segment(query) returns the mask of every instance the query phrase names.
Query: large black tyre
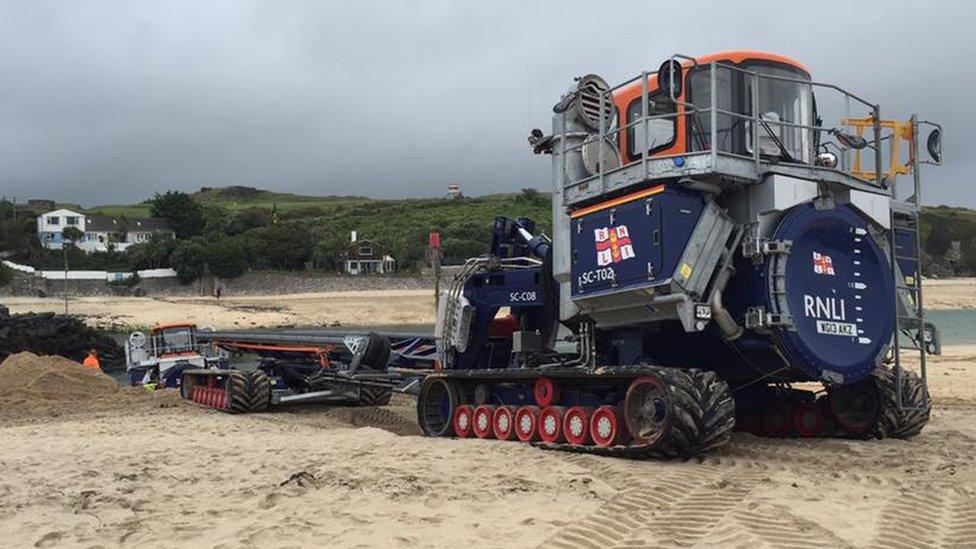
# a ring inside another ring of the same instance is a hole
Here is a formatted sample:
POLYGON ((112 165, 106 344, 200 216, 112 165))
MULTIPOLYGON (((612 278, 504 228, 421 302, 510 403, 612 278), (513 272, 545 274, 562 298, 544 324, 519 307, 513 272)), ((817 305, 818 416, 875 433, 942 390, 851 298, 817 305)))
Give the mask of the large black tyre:
POLYGON ((667 431, 653 450, 654 455, 665 458, 688 458, 703 454, 728 442, 735 423, 734 400, 727 384, 715 372, 692 369, 659 368, 657 374, 668 390, 670 420, 667 431))
POLYGON ((250 379, 250 385, 249 412, 261 412, 267 410, 270 405, 271 395, 271 385, 270 380, 265 372, 261 370, 254 370, 247 373, 250 379))
POLYGON ((360 363, 360 367, 375 370, 386 370, 391 352, 391 343, 388 337, 373 332, 369 332, 367 346, 363 354, 363 357, 360 363))
POLYGON ((906 439, 919 434, 929 419, 931 410, 929 394, 925 383, 915 372, 903 370, 902 393, 902 411, 898 406, 898 379, 893 369, 886 366, 880 366, 874 374, 881 399, 882 407, 875 433, 878 438, 888 437, 906 439))
POLYGON ((233 371, 228 373, 225 388, 227 393, 228 409, 229 413, 246 413, 265 411, 270 403, 271 390, 270 381, 265 373, 259 369, 254 371, 233 371))
POLYGON ((359 390, 359 397, 358 404, 364 406, 383 406, 390 403, 392 395, 392 390, 384 387, 379 387, 361 386, 359 390))

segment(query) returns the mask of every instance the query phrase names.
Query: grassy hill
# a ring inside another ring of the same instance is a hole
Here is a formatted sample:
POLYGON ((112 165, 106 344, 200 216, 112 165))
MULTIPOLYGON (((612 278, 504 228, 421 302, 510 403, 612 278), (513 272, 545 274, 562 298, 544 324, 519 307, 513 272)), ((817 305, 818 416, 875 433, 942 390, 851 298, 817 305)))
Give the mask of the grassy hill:
MULTIPOLYGON (((549 194, 530 191, 519 194, 500 194, 454 200, 443 198, 381 200, 357 196, 308 196, 275 192, 247 187, 202 188, 192 195, 198 202, 231 216, 248 214, 266 218, 274 211, 281 222, 297 221, 308 230, 314 243, 331 240, 333 250, 355 230, 364 238, 372 239, 409 261, 415 261, 422 250, 428 232, 439 230, 455 260, 467 254, 484 253, 490 241, 492 220, 498 215, 536 219, 541 230, 551 235, 549 194)), ((922 240, 926 254, 926 271, 937 275, 976 274, 976 211, 957 207, 925 207, 922 212, 922 240)), ((128 205, 108 205, 91 208, 88 212, 134 217, 149 216, 149 203, 128 205)))
MULTIPOLYGON (((192 194, 195 199, 204 204, 218 205, 232 212, 240 211, 252 208, 269 209, 275 208, 277 212, 288 212, 314 207, 326 209, 366 203, 376 200, 364 197, 346 196, 308 196, 276 192, 246 187, 204 188, 192 194)), ((150 205, 146 202, 137 204, 125 205, 102 205, 87 209, 85 213, 133 217, 145 217, 150 215, 150 205)))

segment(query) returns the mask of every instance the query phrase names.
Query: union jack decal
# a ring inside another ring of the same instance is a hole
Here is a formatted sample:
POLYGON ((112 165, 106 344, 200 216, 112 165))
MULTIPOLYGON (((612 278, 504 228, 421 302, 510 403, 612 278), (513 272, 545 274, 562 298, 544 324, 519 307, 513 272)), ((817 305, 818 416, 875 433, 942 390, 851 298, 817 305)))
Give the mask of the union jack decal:
POLYGON ((817 274, 833 276, 836 274, 833 266, 831 256, 812 251, 814 272, 817 274))
POLYGON ((597 254, 597 264, 601 267, 620 262, 630 258, 636 257, 631 239, 629 237, 628 228, 624 225, 613 227, 607 227, 595 229, 595 238, 597 254))

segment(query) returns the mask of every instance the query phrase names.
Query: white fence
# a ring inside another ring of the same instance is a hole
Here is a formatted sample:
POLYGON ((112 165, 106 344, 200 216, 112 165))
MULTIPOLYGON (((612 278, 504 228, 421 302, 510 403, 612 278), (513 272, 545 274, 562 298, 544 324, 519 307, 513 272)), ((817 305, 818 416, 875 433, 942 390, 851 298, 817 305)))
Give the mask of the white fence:
POLYGON ((14 270, 49 280, 65 280, 66 276, 68 280, 95 280, 114 281, 127 279, 136 274, 142 279, 175 277, 176 273, 172 268, 141 270, 133 272, 84 271, 73 271, 37 270, 32 267, 18 264, 8 261, 2 261, 4 265, 14 270))

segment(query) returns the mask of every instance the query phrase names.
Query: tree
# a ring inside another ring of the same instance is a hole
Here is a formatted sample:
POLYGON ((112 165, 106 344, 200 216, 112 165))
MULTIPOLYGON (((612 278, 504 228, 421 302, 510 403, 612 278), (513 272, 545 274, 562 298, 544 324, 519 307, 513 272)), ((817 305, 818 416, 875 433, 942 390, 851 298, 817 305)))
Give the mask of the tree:
POLYGON ((177 277, 182 284, 188 284, 198 279, 203 275, 206 263, 207 253, 206 247, 200 239, 178 241, 170 257, 170 266, 177 272, 177 277))
POLYGON ((271 225, 249 231, 252 259, 253 263, 260 266, 282 269, 300 269, 304 267, 304 263, 310 259, 312 246, 310 234, 304 224, 298 223, 283 223, 285 224, 271 225))
POLYGON ((948 221, 942 220, 938 220, 933 222, 931 230, 925 246, 926 250, 934 256, 941 258, 946 252, 951 244, 951 236, 948 221))
POLYGON ((206 224, 206 219, 203 207, 188 194, 177 191, 168 191, 162 195, 156 193, 150 202, 152 216, 164 219, 171 230, 180 238, 188 238, 200 235, 206 224))
POLYGON ((237 212, 229 224, 226 230, 227 234, 232 235, 236 235, 241 234, 251 229, 262 227, 268 224, 271 214, 271 210, 266 208, 251 207, 237 212))
POLYGON ((155 269, 170 265, 169 264, 170 257, 176 246, 176 242, 171 234, 163 232, 154 232, 146 242, 139 243, 129 247, 126 251, 132 269, 155 269))
POLYGON ((73 244, 81 240, 84 236, 84 234, 81 230, 74 226, 66 226, 62 231, 62 240, 66 243, 71 243, 73 244))
POLYGON ((336 233, 332 233, 316 242, 312 251, 312 260, 316 268, 323 269, 336 270, 338 267, 339 254, 344 251, 349 244, 349 241, 341 235, 336 233))
POLYGON ((4 264, 0 263, 0 288, 8 284, 12 281, 13 277, 13 270, 9 268, 4 264))
POLYGON ((202 206, 205 220, 205 224, 202 232, 205 237, 215 239, 220 238, 227 234, 232 221, 232 217, 229 211, 225 208, 217 204, 206 204, 202 206))
POLYGON ((235 278, 241 276, 247 269, 246 253, 243 245, 237 240, 224 237, 209 243, 206 250, 206 261, 211 273, 222 278, 235 278))

